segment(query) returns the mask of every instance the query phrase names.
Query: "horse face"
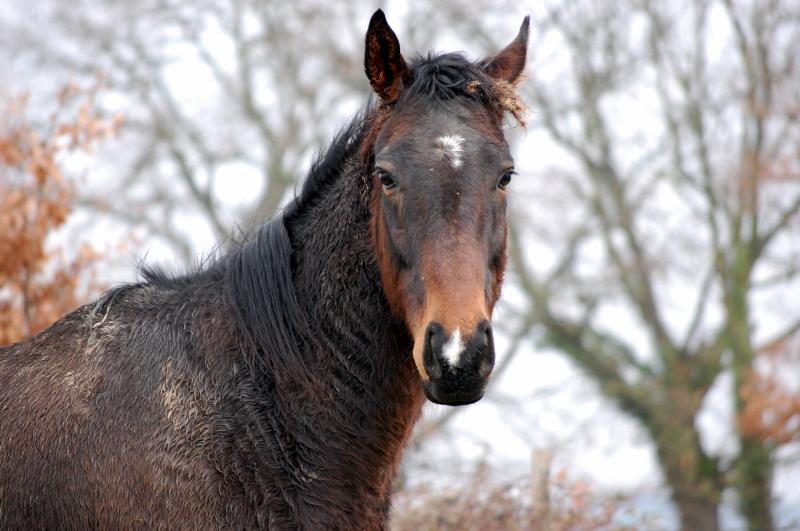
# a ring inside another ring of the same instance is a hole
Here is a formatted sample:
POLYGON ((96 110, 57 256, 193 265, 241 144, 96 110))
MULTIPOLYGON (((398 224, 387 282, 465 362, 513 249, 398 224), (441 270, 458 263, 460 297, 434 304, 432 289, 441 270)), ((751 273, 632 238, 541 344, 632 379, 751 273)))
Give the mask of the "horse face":
POLYGON ((408 324, 415 338, 414 357, 429 399, 442 403, 457 404, 474 402, 481 397, 495 358, 490 320, 493 307, 498 297, 505 263, 506 223, 506 191, 513 169, 513 162, 501 135, 489 135, 473 126, 475 120, 485 120, 480 108, 459 105, 461 113, 438 109, 426 113, 409 110, 396 116, 402 121, 414 112, 413 123, 401 126, 390 120, 376 141, 373 186, 379 190, 380 214, 375 220, 380 247, 386 255, 384 285, 393 295, 390 300, 408 324))
POLYGON ((410 69, 400 55, 396 38, 380 14, 375 14, 368 33, 366 69, 371 82, 386 108, 372 149, 373 237, 385 292, 393 311, 405 321, 414 337, 414 359, 428 399, 438 403, 454 405, 472 403, 481 398, 495 359, 491 322, 492 310, 499 296, 506 259, 506 198, 514 166, 501 129, 502 113, 479 97, 468 97, 468 90, 489 90, 496 79, 512 83, 521 73, 527 39, 527 18, 517 39, 498 55, 475 65, 464 61, 460 56, 442 56, 441 63, 410 69), (428 93, 413 94, 414 82, 437 89, 436 84, 444 84, 465 74, 462 85, 467 92, 444 100, 428 93), (437 79, 442 70, 450 70, 448 80, 437 79), (425 75, 434 76, 427 81, 419 78, 425 75))

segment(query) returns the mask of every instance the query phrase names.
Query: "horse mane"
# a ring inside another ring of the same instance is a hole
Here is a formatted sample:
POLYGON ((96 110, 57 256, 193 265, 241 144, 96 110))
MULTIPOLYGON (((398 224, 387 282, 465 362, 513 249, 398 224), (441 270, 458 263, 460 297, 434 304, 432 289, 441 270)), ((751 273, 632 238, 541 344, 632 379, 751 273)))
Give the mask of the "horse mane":
POLYGON ((299 194, 271 219, 259 227, 240 245, 218 258, 209 258, 193 272, 177 275, 171 273, 162 266, 142 266, 139 271, 145 285, 172 290, 188 289, 204 280, 221 281, 235 311, 235 320, 242 337, 242 345, 246 363, 254 368, 266 362, 276 377, 288 366, 302 364, 301 352, 310 335, 304 314, 297 299, 292 276, 292 242, 285 222, 317 201, 344 171, 347 161, 358 151, 368 127, 372 108, 371 103, 335 135, 327 150, 318 154, 311 166, 299 194))
POLYGON ((370 128, 374 118, 373 114, 374 104, 371 99, 364 109, 355 115, 351 121, 337 132, 327 150, 318 153, 304 181, 301 191, 283 210, 283 216, 287 219, 296 215, 302 210, 314 203, 323 195, 330 185, 336 181, 345 169, 346 162, 356 155, 370 128))
MULTIPOLYGON (((226 273, 225 280, 226 288, 236 309, 237 321, 252 354, 260 354, 248 361, 252 363, 266 362, 272 365, 271 357, 283 358, 280 366, 304 364, 300 355, 310 336, 306 317, 297 299, 293 281, 292 260, 293 248, 286 221, 316 202, 344 171, 347 162, 358 150, 367 127, 369 107, 337 133, 327 150, 317 156, 309 171, 301 191, 280 213, 259 228, 253 238, 225 258, 226 273)), ((310 377, 314 372, 304 371, 310 377)))

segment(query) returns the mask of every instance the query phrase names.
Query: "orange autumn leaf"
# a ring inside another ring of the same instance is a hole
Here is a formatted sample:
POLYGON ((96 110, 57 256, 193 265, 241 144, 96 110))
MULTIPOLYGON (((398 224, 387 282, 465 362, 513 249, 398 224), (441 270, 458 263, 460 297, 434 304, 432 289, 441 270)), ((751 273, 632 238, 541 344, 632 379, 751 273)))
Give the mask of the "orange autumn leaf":
POLYGON ((122 125, 119 115, 109 120, 100 116, 94 103, 97 86, 84 91, 72 83, 61 90, 48 129, 39 130, 26 119, 28 99, 25 95, 10 99, 0 111, 0 344, 13 343, 38 332, 97 293, 100 287, 96 278, 96 268, 103 258, 100 252, 86 244, 68 254, 66 249, 47 246, 47 238, 66 221, 73 208, 74 195, 71 182, 64 175, 63 158, 73 152, 89 152, 101 140, 113 134, 122 125))

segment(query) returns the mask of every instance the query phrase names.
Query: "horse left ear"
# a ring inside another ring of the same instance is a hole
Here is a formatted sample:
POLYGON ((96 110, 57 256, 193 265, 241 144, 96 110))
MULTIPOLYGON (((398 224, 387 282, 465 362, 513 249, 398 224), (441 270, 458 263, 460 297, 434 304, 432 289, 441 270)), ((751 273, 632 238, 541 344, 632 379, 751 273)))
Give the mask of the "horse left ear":
POLYGON ((515 39, 507 46, 495 55, 485 59, 480 63, 484 70, 491 78, 508 82, 515 85, 520 79, 525 65, 529 31, 529 23, 530 17, 526 16, 515 39))
POLYGON ((366 36, 365 57, 365 71, 373 89, 383 102, 390 103, 396 100, 403 83, 408 82, 411 76, 410 70, 400 52, 400 46, 396 35, 388 24, 382 10, 378 9, 371 18, 366 36))

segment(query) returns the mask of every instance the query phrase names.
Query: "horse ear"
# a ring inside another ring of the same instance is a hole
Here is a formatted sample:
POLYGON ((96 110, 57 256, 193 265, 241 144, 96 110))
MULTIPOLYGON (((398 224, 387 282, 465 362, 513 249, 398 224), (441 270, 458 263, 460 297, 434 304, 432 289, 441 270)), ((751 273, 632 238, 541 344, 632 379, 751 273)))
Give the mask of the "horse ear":
POLYGON ((507 46, 495 55, 485 59, 480 63, 487 74, 494 79, 506 81, 512 84, 516 84, 520 79, 525 65, 529 31, 529 23, 530 17, 526 16, 515 39, 507 46))
POLYGON ((410 78, 410 71, 400 52, 400 46, 396 35, 387 23, 384 13, 379 9, 372 15, 366 36, 365 57, 365 71, 373 89, 383 102, 393 102, 397 97, 403 82, 407 82, 410 78))

